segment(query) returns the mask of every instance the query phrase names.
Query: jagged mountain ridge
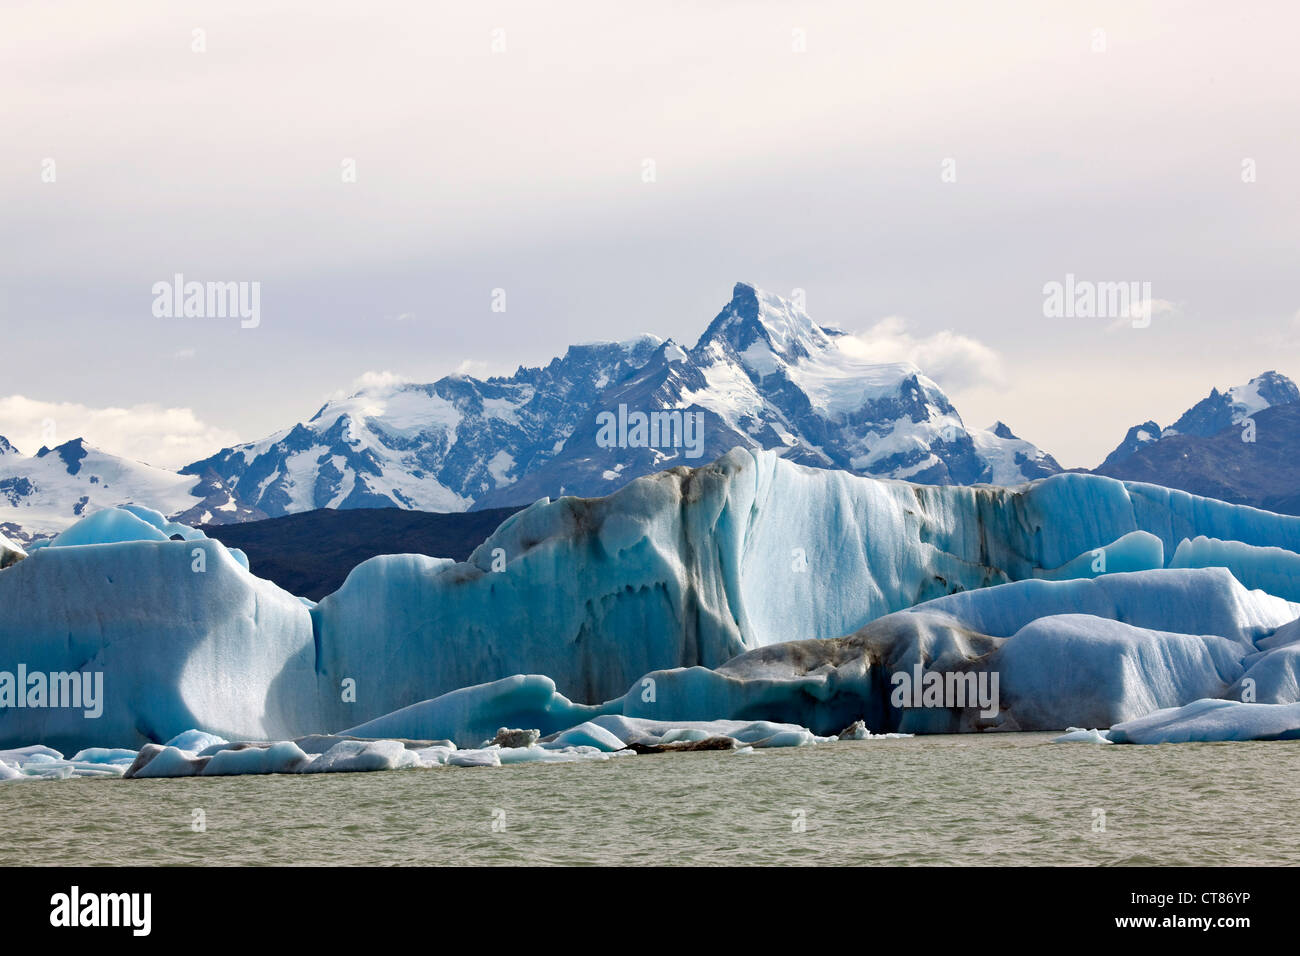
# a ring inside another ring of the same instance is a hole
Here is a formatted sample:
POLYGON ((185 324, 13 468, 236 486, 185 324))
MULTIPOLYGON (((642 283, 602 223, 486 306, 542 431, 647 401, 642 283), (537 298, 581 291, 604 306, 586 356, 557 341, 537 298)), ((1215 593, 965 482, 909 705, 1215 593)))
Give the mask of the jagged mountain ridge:
POLYGON ((574 346, 546 366, 482 380, 466 375, 447 376, 431 384, 376 385, 322 407, 312 418, 263 440, 227 449, 183 469, 186 474, 216 473, 246 504, 272 517, 320 508, 395 507, 435 511, 514 506, 545 496, 605 494, 638 476, 678 464, 699 464, 738 446, 780 450, 787 459, 811 465, 937 484, 1016 483, 1062 470, 1051 457, 1019 439, 968 430, 939 386, 910 364, 873 362, 840 346, 852 339, 841 330, 819 326, 793 303, 739 282, 731 299, 691 349, 648 335, 626 342, 574 346), (622 407, 643 412, 673 410, 704 415, 703 447, 691 458, 684 447, 598 447, 598 416, 622 407))
POLYGON ((1173 425, 1165 428, 1150 420, 1130 428, 1124 439, 1096 469, 1097 473, 1109 474, 1122 462, 1147 446, 1178 435, 1208 438, 1268 408, 1300 401, 1300 390, 1288 376, 1269 370, 1253 378, 1246 384, 1230 388, 1224 393, 1213 387, 1210 394, 1183 413, 1173 425))
POLYGON ((1253 428, 1249 430, 1235 422, 1209 436, 1190 434, 1172 434, 1146 444, 1118 462, 1100 466, 1095 473, 1126 480, 1149 482, 1237 504, 1243 504, 1283 514, 1300 514, 1300 471, 1294 466, 1300 455, 1300 403, 1288 402, 1253 412, 1253 428))
MULTIPOLYGON (((89 510, 124 503, 145 504, 189 523, 229 523, 328 509, 385 508, 445 512, 515 506, 562 494, 601 496, 646 473, 713 460, 735 447, 770 449, 797 463, 930 484, 1016 484, 1062 471, 1053 458, 1000 422, 987 429, 968 429, 942 389, 913 364, 874 362, 852 334, 813 322, 798 305, 740 282, 731 298, 690 349, 648 334, 629 341, 577 344, 546 365, 486 379, 454 374, 432 383, 376 384, 324 405, 311 417, 265 439, 229 448, 173 473, 106 454, 78 439, 26 458, 0 437, 0 531, 24 543, 55 533, 89 510), (703 417, 699 446, 602 445, 600 420, 620 408, 703 417)), ((1287 376, 1269 371, 1225 392, 1213 390, 1166 429, 1151 421, 1135 427, 1095 473, 1164 484, 1260 507, 1293 510, 1300 493, 1287 479, 1285 414, 1248 468, 1223 468, 1224 456, 1241 450, 1215 437, 1230 430, 1234 440, 1244 419, 1300 402, 1300 392, 1287 376)))
POLYGON ((561 450, 580 414, 595 401, 604 388, 643 365, 661 341, 650 335, 627 342, 576 345, 541 369, 520 367, 513 376, 479 379, 466 375, 449 375, 433 383, 373 386, 322 407, 312 418, 258 442, 236 446, 181 469, 190 475, 213 471, 235 488, 241 499, 272 517, 321 508, 395 507, 442 512, 467 510, 480 496, 542 465, 561 450))
POLYGON ((1018 483, 1062 470, 1053 458, 1002 427, 1002 433, 968 429, 941 388, 910 363, 875 363, 842 347, 853 339, 840 329, 818 326, 790 302, 740 282, 729 302, 689 351, 670 341, 661 345, 646 366, 602 396, 557 456, 516 484, 484 496, 475 507, 504 506, 562 493, 595 496, 610 493, 631 478, 676 465, 699 464, 679 448, 598 448, 598 415, 621 406, 644 409, 680 409, 703 415, 705 440, 699 459, 710 460, 737 446, 778 450, 788 460, 812 466, 932 484, 1018 483))

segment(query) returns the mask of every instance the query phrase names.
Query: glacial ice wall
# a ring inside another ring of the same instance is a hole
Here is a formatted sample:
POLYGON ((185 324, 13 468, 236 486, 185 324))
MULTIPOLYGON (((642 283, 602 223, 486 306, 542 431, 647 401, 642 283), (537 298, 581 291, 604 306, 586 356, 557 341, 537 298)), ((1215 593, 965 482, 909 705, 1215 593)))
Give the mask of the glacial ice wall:
POLYGON ((252 576, 218 541, 206 540, 131 542, 41 548, 0 574, 0 671, 48 674, 69 672, 100 680, 99 716, 88 716, 84 698, 81 706, 6 707, 0 711, 0 741, 39 741, 55 747, 128 746, 165 739, 195 726, 223 735, 260 738, 292 736, 295 727, 321 725, 314 692, 313 639, 309 614, 300 601, 269 582, 252 576), (273 693, 279 687, 292 688, 291 694, 273 693))
MULTIPOLYGON (((737 449, 710 465, 695 470, 678 469, 637 480, 608 498, 543 500, 509 519, 462 564, 408 556, 378 557, 358 567, 342 588, 313 609, 325 684, 350 674, 362 689, 386 685, 393 692, 339 712, 339 726, 354 725, 416 700, 520 673, 547 674, 569 699, 591 703, 613 699, 647 671, 697 665, 713 668, 744 651, 788 640, 840 637, 885 614, 943 595, 1040 576, 1094 576, 1095 554, 1107 552, 1106 572, 1154 567, 1185 537, 1212 533, 1250 544, 1300 549, 1300 518, 1274 515, 1163 489, 1070 473, 1018 488, 919 486, 791 465, 772 453, 737 449)), ((1156 630, 1164 606, 1146 616, 1156 630)))

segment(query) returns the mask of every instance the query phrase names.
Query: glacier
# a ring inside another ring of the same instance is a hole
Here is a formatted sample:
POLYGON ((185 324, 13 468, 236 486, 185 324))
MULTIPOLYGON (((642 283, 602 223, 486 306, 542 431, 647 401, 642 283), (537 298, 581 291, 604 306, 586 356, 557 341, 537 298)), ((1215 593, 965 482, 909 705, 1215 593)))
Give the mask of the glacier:
MULTIPOLYGON (((106 701, 102 718, 66 708, 0 706, 0 748, 40 742, 60 751, 156 746, 176 768, 195 767, 205 751, 232 741, 271 743, 336 731, 353 738, 444 741, 475 755, 500 727, 533 727, 546 736, 574 731, 565 746, 595 747, 623 721, 658 721, 657 727, 728 721, 781 723, 790 742, 825 740, 860 720, 867 734, 1111 727, 1199 699, 1233 697, 1271 704, 1295 703, 1300 652, 1290 559, 1300 552, 1300 520, 1153 486, 1082 474, 1063 474, 1019 486, 926 486, 807 468, 760 449, 736 449, 708 465, 641 477, 607 498, 541 500, 506 520, 464 563, 418 555, 379 556, 356 567, 340 589, 313 606, 250 573, 241 554, 139 506, 97 512, 0 572, 0 671, 103 672, 106 701), (891 701, 891 676, 917 667, 942 674, 999 676, 1000 705, 990 717, 976 707, 899 707, 891 701), (196 729, 215 740, 174 739, 196 729)), ((273 757, 226 757, 217 766, 288 766, 296 756, 285 747, 273 757)), ((407 758, 345 749, 332 759, 342 766, 407 758)), ((450 758, 446 745, 430 743, 430 757, 450 758)), ((456 759, 504 762, 496 753, 456 759)))

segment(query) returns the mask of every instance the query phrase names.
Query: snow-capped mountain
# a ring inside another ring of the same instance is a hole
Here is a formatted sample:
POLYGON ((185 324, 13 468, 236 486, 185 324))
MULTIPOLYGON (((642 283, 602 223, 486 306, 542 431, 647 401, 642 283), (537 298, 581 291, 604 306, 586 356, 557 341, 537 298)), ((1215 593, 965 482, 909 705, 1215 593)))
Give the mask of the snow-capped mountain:
POLYGON ((1300 390, 1290 378, 1275 371, 1266 371, 1243 385, 1235 386, 1222 393, 1215 387, 1209 395, 1190 408, 1172 425, 1163 429, 1152 420, 1130 428, 1123 441, 1095 471, 1107 474, 1144 447, 1176 435, 1210 437, 1268 408, 1300 401, 1300 390))
POLYGON ((999 423, 994 430, 969 430, 941 388, 910 363, 881 363, 862 353, 859 341, 839 329, 819 326, 790 301, 740 282, 728 304, 689 351, 670 341, 662 344, 643 368, 599 396, 556 457, 526 476, 477 500, 476 508, 517 504, 561 493, 594 496, 608 494, 634 477, 678 465, 699 465, 737 446, 778 450, 786 459, 808 465, 931 484, 1018 483, 1061 471, 1055 460, 999 423), (608 447, 600 441, 601 417, 621 414, 619 409, 649 413, 673 410, 701 416, 703 440, 698 450, 680 446, 608 447))
POLYGON ((1111 477, 1154 483, 1228 501, 1288 514, 1300 513, 1300 476, 1293 464, 1300 456, 1300 389, 1287 377, 1271 370, 1222 394, 1216 389, 1182 415, 1175 424, 1162 430, 1154 421, 1131 428, 1125 440, 1094 472, 1111 477))
POLYGON ((0 439, 0 531, 23 542, 56 533, 87 511, 125 503, 144 504, 193 525, 275 517, 322 508, 398 507, 439 513, 525 504, 544 496, 607 494, 636 477, 677 465, 701 465, 736 447, 775 449, 787 460, 870 475, 932 484, 1018 483, 1062 470, 1049 454, 1018 438, 1004 424, 985 430, 969 430, 941 388, 910 363, 882 363, 865 353, 858 339, 838 329, 815 324, 795 303, 737 283, 731 300, 690 349, 648 334, 626 342, 572 345, 563 356, 540 368, 521 367, 513 375, 480 379, 456 374, 429 384, 372 384, 347 397, 327 402, 311 417, 259 441, 231 447, 173 473, 96 451, 80 439, 24 457, 0 439), (661 440, 637 441, 622 425, 613 442, 601 423, 618 415, 674 417, 661 440), (670 425, 699 425, 668 440, 670 425))
POLYGON ((398 507, 436 512, 519 504, 564 493, 600 496, 638 476, 669 467, 712 460, 735 446, 774 448, 795 462, 931 483, 1018 482, 1060 471, 1052 458, 1006 431, 969 431, 940 388, 910 364, 881 364, 855 351, 851 335, 818 325, 792 303, 743 283, 691 350, 649 335, 627 342, 578 345, 543 368, 520 368, 510 377, 449 376, 430 384, 375 385, 324 406, 312 417, 261 441, 230 448, 182 470, 189 474, 216 473, 242 502, 272 517, 319 508, 398 507), (634 413, 677 412, 703 415, 700 446, 599 442, 601 414, 615 415, 621 407, 634 413))
POLYGON ((0 533, 25 544, 56 534, 91 511, 120 504, 138 503, 181 517, 181 521, 219 523, 252 519, 265 516, 239 504, 215 475, 183 475, 105 453, 76 438, 52 448, 42 447, 35 455, 25 456, 0 436, 0 533))
POLYGON ((608 387, 644 365, 661 343, 651 335, 626 342, 576 345, 541 369, 520 367, 513 376, 482 380, 466 375, 447 376, 431 384, 394 384, 366 387, 346 399, 328 402, 312 418, 257 442, 237 446, 181 469, 188 474, 217 473, 244 502, 273 517, 320 508, 396 507, 439 512, 467 510, 475 501, 541 467, 562 450, 577 421, 608 387))

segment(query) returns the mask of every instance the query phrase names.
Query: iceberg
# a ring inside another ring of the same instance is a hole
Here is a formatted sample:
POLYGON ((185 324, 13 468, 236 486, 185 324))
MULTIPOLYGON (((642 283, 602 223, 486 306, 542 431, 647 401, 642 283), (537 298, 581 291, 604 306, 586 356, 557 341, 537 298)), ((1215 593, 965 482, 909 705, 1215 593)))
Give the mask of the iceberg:
POLYGON ((1086 743, 1109 744, 1114 743, 1110 739, 1107 731, 1071 727, 1063 734, 1053 739, 1053 743, 1068 743, 1073 742, 1086 743))
MULTIPOLYGON (((715 669, 740 653, 793 640, 839 638, 882 616, 944 595, 1039 578, 1094 578, 1095 551, 1105 552, 1108 575, 1155 566, 1187 536, 1214 535, 1259 547, 1300 548, 1300 518, 1275 515, 1152 486, 1068 473, 1017 488, 920 486, 796 466, 769 452, 738 450, 698 469, 678 468, 634 481, 608 498, 543 500, 508 519, 462 564, 410 555, 376 557, 354 569, 344 586, 312 608, 322 673, 355 675, 359 686, 383 685, 388 692, 351 708, 370 721, 405 704, 520 673, 548 675, 567 699, 589 703, 611 700, 648 672, 694 666, 715 669), (376 668, 398 658, 411 666, 376 668)), ((1152 630, 1176 630, 1160 618, 1184 611, 1163 603, 1141 617, 1152 630)), ((1075 611, 1062 591, 1061 613, 1075 611)), ((361 723, 340 713, 339 726, 361 723)))
POLYGON ((265 748, 251 747, 240 749, 222 749, 211 755, 202 769, 200 774, 209 776, 306 772, 312 760, 294 741, 282 741, 265 748))
POLYGON ((1147 744, 1228 741, 1300 739, 1300 703, 1280 704, 1246 703, 1228 700, 1201 699, 1180 707, 1163 709, 1112 727, 1107 735, 1112 743, 1147 744))
POLYGON ((391 740, 360 741, 344 739, 301 768, 301 772, 308 773, 337 772, 368 772, 401 769, 421 766, 419 757, 400 742, 391 740))
POLYGON ((553 742, 555 748, 576 747, 590 747, 601 751, 610 752, 626 749, 626 742, 598 724, 591 722, 585 722, 558 735, 553 742))
POLYGON ((29 673, 102 675, 102 712, 97 718, 78 707, 0 707, 0 746, 35 740, 70 751, 92 746, 133 746, 170 739, 195 726, 226 738, 280 739, 328 726, 317 703, 312 625, 308 610, 290 594, 248 573, 219 542, 203 539, 188 541, 157 540, 42 548, 0 574, 0 671, 14 672, 21 663, 29 673))
POLYGON ((1257 546, 1238 541, 1225 541, 1199 535, 1195 538, 1181 540, 1169 564, 1171 568, 1225 567, 1248 588, 1255 588, 1296 601, 1300 601, 1300 554, 1280 547, 1257 546))
MULTIPOLYGON (((1095 475, 1062 474, 1015 488, 924 486, 801 467, 765 451, 736 449, 708 466, 674 469, 636 480, 606 498, 542 500, 509 518, 463 563, 417 555, 383 555, 356 566, 340 589, 313 606, 250 574, 241 555, 138 506, 98 511, 0 574, 0 672, 21 662, 32 672, 103 673, 105 704, 99 719, 68 708, 0 707, 0 747, 38 740, 69 750, 156 744, 195 728, 226 740, 271 742, 345 728, 346 736, 451 741, 475 748, 502 727, 528 727, 547 736, 608 718, 680 721, 771 720, 827 737, 861 719, 871 734, 1109 726, 1158 708, 1255 689, 1280 704, 1295 696, 1297 652, 1270 636, 1299 617, 1288 556, 1300 552, 1300 519, 1095 475), (1000 682, 998 708, 904 708, 891 704, 891 677, 916 667, 1000 682), (1216 567, 1160 568, 1181 547, 1185 563, 1215 562, 1216 567), (1219 564, 1226 561, 1264 590, 1249 590, 1219 564)), ((177 740, 172 749, 202 759, 200 740, 177 740)))
POLYGON ((396 737, 408 739, 448 739, 463 747, 470 747, 496 734, 491 728, 520 727, 538 728, 538 734, 551 734, 579 724, 617 705, 606 707, 576 704, 559 694, 553 680, 543 675, 513 675, 497 681, 459 689, 433 699, 419 702, 343 731, 343 735, 359 737, 396 737))

